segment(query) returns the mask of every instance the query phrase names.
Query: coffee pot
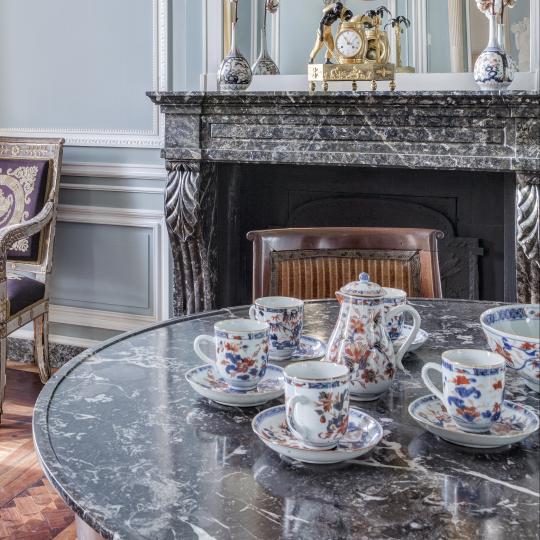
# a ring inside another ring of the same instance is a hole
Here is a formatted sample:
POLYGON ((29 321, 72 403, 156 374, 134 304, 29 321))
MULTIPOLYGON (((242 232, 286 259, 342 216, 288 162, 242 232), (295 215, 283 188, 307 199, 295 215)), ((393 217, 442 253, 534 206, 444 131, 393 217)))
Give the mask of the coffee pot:
POLYGON ((384 297, 385 293, 383 287, 370 281, 369 275, 364 272, 359 275, 359 281, 350 282, 335 293, 341 306, 338 319, 329 341, 325 361, 348 365, 350 371, 351 381, 350 391, 352 399, 363 401, 375 400, 390 388, 396 372, 396 366, 405 371, 402 362, 402 358, 415 338, 420 328, 420 316, 414 308, 406 304, 396 306, 385 313, 384 297), (386 327, 386 320, 404 312, 410 313, 414 321, 412 331, 396 353, 386 327))

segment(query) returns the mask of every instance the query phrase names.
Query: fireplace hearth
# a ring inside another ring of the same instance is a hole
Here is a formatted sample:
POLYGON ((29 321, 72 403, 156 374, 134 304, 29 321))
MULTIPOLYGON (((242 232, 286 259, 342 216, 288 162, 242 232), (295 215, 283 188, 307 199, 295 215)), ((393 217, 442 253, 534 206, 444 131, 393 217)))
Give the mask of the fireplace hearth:
POLYGON ((250 257, 245 234, 249 229, 282 226, 370 225, 375 226, 422 226, 440 228, 447 236, 440 246, 444 292, 448 297, 539 301, 540 272, 539 251, 539 173, 540 151, 539 94, 527 92, 308 93, 302 92, 234 93, 165 92, 148 94, 165 115, 165 146, 162 153, 169 173, 165 202, 165 215, 170 236, 174 267, 174 314, 179 315, 250 301, 250 257))
POLYGON ((246 231, 261 228, 335 226, 425 227, 442 230, 446 237, 439 243, 443 296, 450 298, 515 300, 514 280, 503 277, 515 275, 514 224, 515 206, 513 202, 515 175, 500 173, 395 169, 321 166, 220 164, 217 169, 218 196, 217 213, 218 288, 216 302, 218 307, 248 303, 251 299, 251 243, 246 240, 246 231))

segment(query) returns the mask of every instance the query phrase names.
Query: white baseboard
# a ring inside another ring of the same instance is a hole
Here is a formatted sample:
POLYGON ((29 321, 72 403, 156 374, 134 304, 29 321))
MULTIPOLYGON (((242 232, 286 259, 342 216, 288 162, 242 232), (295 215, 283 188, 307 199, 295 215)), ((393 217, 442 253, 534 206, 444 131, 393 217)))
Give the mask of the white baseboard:
POLYGON ((166 177, 166 171, 164 165, 132 164, 125 164, 93 162, 65 162, 62 166, 62 175, 66 176, 98 178, 138 179, 151 180, 164 180, 166 177))
MULTIPOLYGON (((100 341, 72 336, 66 336, 53 334, 49 334, 49 343, 51 343, 68 346, 79 347, 86 349, 96 346, 100 341)), ((21 328, 8 336, 19 339, 33 340, 34 338, 33 330, 24 328, 21 328)))
POLYGON ((124 331, 133 330, 159 322, 156 317, 143 315, 105 311, 74 307, 55 305, 50 305, 50 320, 57 323, 66 324, 77 326, 97 328, 118 331, 124 331))

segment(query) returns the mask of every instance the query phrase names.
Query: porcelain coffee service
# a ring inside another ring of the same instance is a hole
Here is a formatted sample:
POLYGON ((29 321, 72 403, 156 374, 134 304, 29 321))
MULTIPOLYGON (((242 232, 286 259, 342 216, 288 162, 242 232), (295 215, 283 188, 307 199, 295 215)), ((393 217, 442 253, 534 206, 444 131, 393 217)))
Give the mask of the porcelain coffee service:
POLYGON ((351 398, 360 401, 369 401, 377 399, 391 387, 397 368, 404 370, 402 359, 409 346, 415 339, 420 327, 420 315, 411 305, 401 303, 390 308, 385 303, 385 291, 383 287, 370 281, 368 273, 361 273, 357 281, 345 285, 335 294, 341 306, 338 319, 327 346, 326 361, 345 364, 349 369, 351 377, 351 398), (400 316, 405 313, 410 313, 414 322, 412 330, 396 352, 388 331, 387 321, 400 316))
POLYGON ((458 349, 443 352, 442 357, 442 365, 430 362, 423 366, 421 375, 425 384, 441 402, 456 425, 464 431, 473 432, 484 432, 489 431, 493 424, 500 419, 504 398, 505 376, 505 367, 504 358, 497 354, 483 350, 463 349, 458 349), (442 375, 442 393, 435 385, 429 377, 429 370, 439 371, 442 375))

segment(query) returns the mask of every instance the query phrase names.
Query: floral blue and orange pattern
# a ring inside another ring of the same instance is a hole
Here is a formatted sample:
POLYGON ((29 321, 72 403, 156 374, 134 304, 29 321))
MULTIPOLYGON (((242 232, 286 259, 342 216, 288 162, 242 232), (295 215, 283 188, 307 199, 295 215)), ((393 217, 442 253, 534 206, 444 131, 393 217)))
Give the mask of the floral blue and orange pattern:
POLYGON ((266 371, 268 352, 268 339, 266 338, 261 341, 253 348, 250 341, 242 339, 240 335, 235 340, 234 336, 230 336, 226 339, 218 338, 216 344, 216 349, 217 363, 223 366, 227 374, 232 378, 242 381, 248 381, 252 379, 262 378, 266 371))

